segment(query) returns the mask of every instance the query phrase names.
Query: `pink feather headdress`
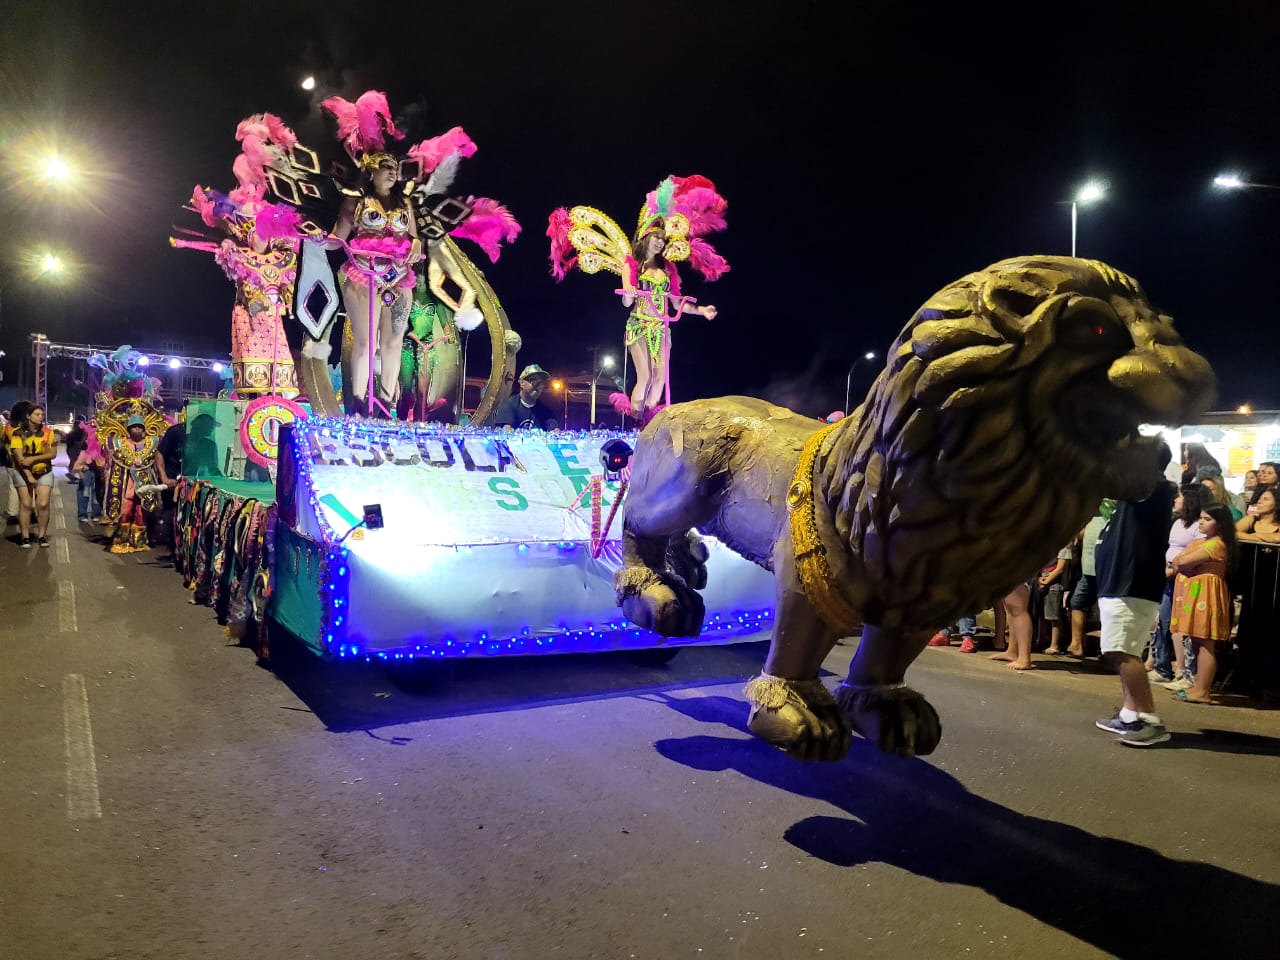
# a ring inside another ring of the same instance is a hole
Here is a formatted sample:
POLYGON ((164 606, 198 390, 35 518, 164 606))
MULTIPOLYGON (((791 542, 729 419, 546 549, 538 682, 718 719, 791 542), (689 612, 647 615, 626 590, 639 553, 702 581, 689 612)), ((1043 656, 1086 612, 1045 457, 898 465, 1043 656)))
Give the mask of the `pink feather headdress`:
POLYGON ((407 152, 408 157, 420 162, 424 174, 431 174, 445 158, 455 153, 463 157, 469 157, 475 154, 477 147, 461 126, 456 126, 438 136, 424 140, 410 148, 407 152))
POLYGON ((522 228, 508 208, 491 198, 468 196, 466 202, 473 212, 458 227, 451 231, 451 237, 471 240, 478 244, 494 264, 499 259, 501 244, 514 242, 522 228))
POLYGON ((387 136, 402 140, 403 134, 395 127, 385 93, 371 90, 364 93, 353 103, 340 97, 330 97, 320 103, 321 108, 332 114, 338 122, 338 134, 352 158, 357 158, 366 153, 385 150, 387 136))
POLYGON ((230 193, 232 200, 238 204, 246 206, 261 202, 265 195, 267 184, 267 171, 285 151, 293 148, 297 142, 296 135, 280 118, 272 114, 254 114, 238 123, 235 137, 242 145, 241 153, 233 162, 233 172, 240 187, 230 193))
POLYGON ((646 196, 645 213, 652 218, 664 217, 670 214, 681 214, 688 220, 690 249, 689 264, 709 281, 714 281, 730 270, 730 265, 703 236, 708 233, 721 231, 728 225, 725 216, 727 201, 718 192, 710 179, 697 174, 686 177, 672 175, 646 196))

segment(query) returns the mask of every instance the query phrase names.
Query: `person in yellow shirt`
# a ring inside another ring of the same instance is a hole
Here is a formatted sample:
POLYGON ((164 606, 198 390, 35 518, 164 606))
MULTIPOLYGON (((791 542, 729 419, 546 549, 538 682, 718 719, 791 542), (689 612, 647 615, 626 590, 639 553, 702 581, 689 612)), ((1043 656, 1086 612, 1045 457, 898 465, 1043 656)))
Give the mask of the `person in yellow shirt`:
POLYGON ((54 481, 52 464, 57 452, 57 443, 52 430, 45 423, 45 412, 43 406, 35 405, 28 412, 24 422, 11 431, 9 452, 12 470, 16 471, 22 483, 15 482, 20 501, 19 528, 22 548, 31 548, 30 525, 32 506, 36 512, 38 541, 41 548, 49 548, 47 533, 50 516, 50 498, 54 481))

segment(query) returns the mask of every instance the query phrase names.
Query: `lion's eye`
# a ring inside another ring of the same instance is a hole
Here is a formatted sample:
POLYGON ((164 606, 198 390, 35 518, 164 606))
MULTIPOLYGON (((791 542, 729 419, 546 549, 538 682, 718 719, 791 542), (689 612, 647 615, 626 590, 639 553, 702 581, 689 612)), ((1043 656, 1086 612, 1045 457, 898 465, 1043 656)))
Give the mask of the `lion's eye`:
POLYGON ((1063 341, 1074 345, 1124 350, 1132 346, 1132 341, 1124 327, 1118 321, 1090 310, 1064 316, 1059 327, 1058 334, 1063 341))

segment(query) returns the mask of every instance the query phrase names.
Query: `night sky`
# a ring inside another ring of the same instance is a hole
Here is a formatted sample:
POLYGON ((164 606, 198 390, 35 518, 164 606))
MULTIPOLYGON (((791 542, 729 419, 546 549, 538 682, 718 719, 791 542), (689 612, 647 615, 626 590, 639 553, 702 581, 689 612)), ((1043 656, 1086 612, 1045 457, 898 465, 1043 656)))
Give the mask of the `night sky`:
MULTIPOLYGON (((710 238, 733 266, 715 285, 684 271, 687 291, 720 309, 714 322, 690 316, 675 331, 672 382, 676 400, 736 392, 764 396, 816 415, 842 406, 848 365, 868 349, 882 352, 919 303, 950 280, 1007 256, 1070 252, 1069 196, 1091 176, 1110 181, 1108 199, 1081 211, 1078 250, 1134 275, 1220 373, 1220 407, 1280 408, 1280 333, 1273 309, 1280 189, 1219 194, 1208 187, 1214 174, 1231 167, 1254 181, 1280 184, 1277 21, 1263 4, 1218 4, 1194 18, 1059 5, 1010 17, 914 12, 909 4, 856 4, 816 0, 597 4, 475 1, 467 3, 361 4, 357 15, 332 4, 153 4, 47 3, 22 5, 7 15, 0 88, 5 160, 0 332, 9 382, 29 331, 41 330, 56 340, 155 345, 175 330, 193 353, 228 350, 232 288, 208 256, 167 246, 173 225, 195 225, 181 207, 196 183, 231 189, 235 123, 252 112, 276 112, 311 146, 337 157, 331 121, 317 110, 323 96, 384 89, 414 142, 461 124, 480 148, 463 166, 454 191, 494 197, 511 207, 525 231, 494 266, 469 244, 526 343, 519 358, 567 375, 587 369, 594 344, 620 355, 624 316, 609 276, 573 274, 557 286, 547 269, 546 217, 557 206, 584 203, 604 209, 629 230, 645 193, 668 173, 708 175, 729 200, 729 230, 710 238), (30 182, 16 166, 38 137, 89 150, 92 168, 71 204, 30 182), (40 243, 70 251, 83 265, 78 281, 60 290, 30 282, 18 263, 40 243), (321 84, 311 95, 297 86, 307 72, 321 84)), ((872 372, 863 365, 855 374, 855 394, 865 390, 872 372)))

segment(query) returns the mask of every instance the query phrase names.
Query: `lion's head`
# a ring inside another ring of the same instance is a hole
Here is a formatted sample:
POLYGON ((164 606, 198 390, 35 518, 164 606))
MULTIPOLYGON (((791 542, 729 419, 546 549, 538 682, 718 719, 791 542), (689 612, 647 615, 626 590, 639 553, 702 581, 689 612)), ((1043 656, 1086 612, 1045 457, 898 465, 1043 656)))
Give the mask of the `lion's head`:
POLYGON ((1141 423, 1180 424, 1207 408, 1215 394, 1215 378, 1207 362, 1183 344, 1170 319, 1152 307, 1135 281, 1101 262, 1046 256, 1004 260, 946 286, 920 308, 900 334, 852 429, 838 445, 829 490, 838 531, 849 536, 856 562, 871 583, 864 607, 872 620, 881 601, 889 608, 921 603, 930 591, 934 600, 905 618, 935 624, 972 609, 952 609, 986 601, 1038 566, 1081 528, 1100 498, 1145 499, 1161 479, 1162 440, 1139 435, 1141 423), (955 562, 938 558, 950 549, 955 562))

